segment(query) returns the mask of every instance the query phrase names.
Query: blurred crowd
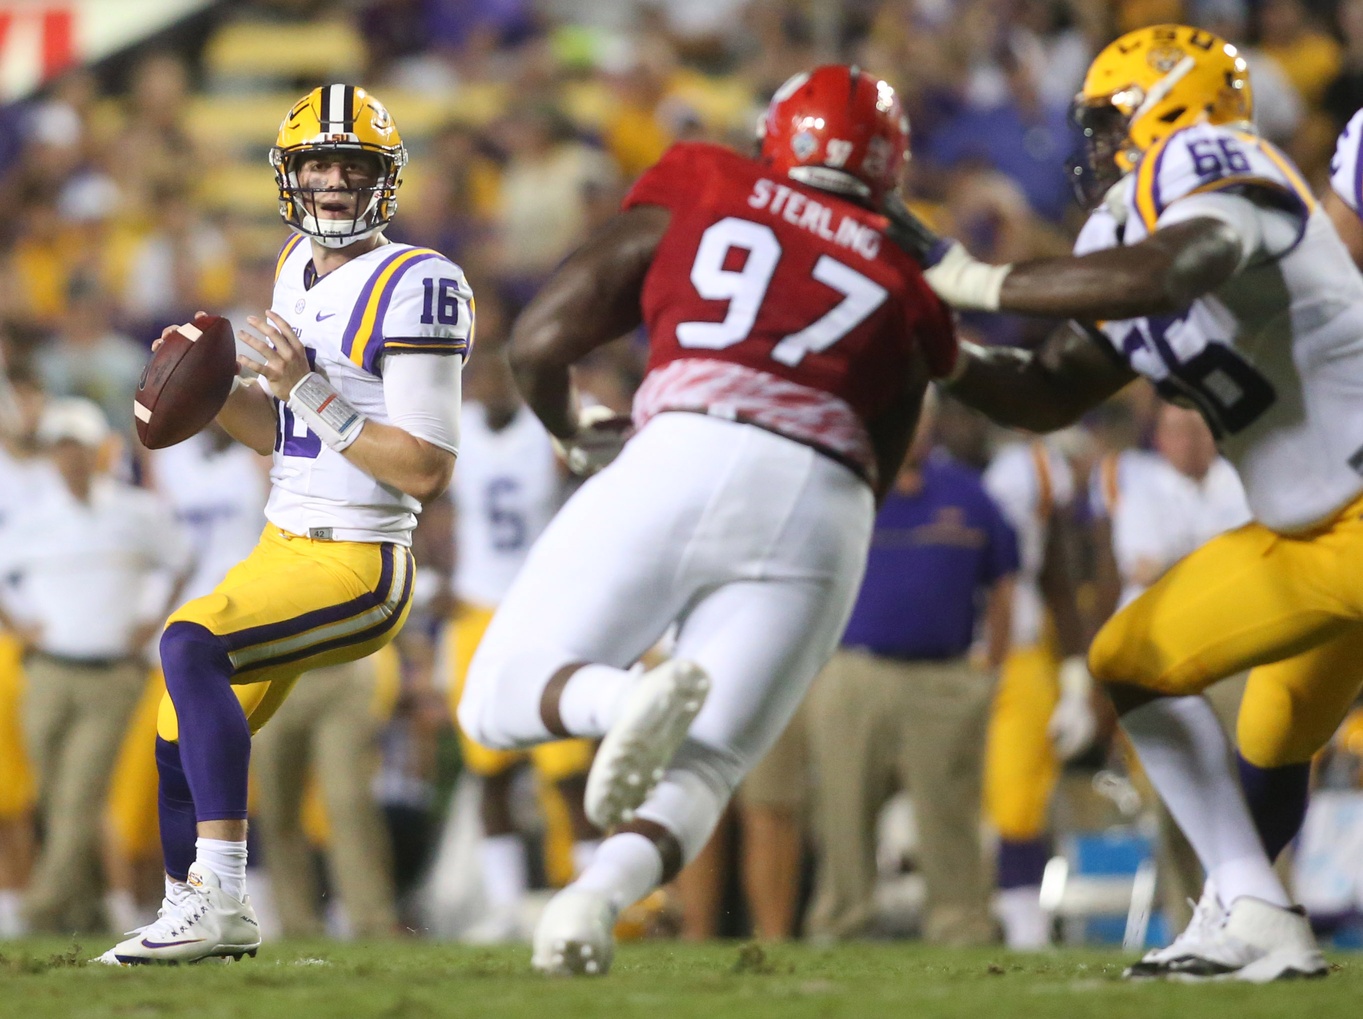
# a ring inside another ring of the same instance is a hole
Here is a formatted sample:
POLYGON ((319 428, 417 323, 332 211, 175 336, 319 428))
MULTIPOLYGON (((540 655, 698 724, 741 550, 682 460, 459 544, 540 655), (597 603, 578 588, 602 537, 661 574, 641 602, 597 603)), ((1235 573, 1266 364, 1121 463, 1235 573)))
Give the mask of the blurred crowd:
MULTIPOLYGON (((266 154, 281 116, 304 91, 331 80, 364 84, 389 107, 411 153, 392 239, 436 248, 464 267, 477 297, 479 350, 470 363, 469 396, 480 407, 507 400, 490 375, 512 319, 559 260, 617 205, 631 182, 676 140, 707 139, 750 151, 757 116, 780 81, 821 61, 856 62, 899 88, 913 127, 909 196, 923 216, 992 263, 1067 250, 1083 217, 1071 194, 1078 143, 1067 109, 1094 52, 1124 30, 1174 20, 1204 26, 1242 47, 1250 63, 1260 131, 1287 151, 1315 185, 1323 186, 1336 134, 1363 100, 1363 0, 710 0, 257 0, 221 5, 191 24, 105 65, 70 71, 29 100, 0 110, 6 142, 0 149, 0 351, 28 422, 7 441, 12 462, 44 457, 56 441, 86 442, 87 433, 41 440, 43 410, 74 396, 94 402, 110 425, 90 469, 161 499, 201 558, 217 509, 185 492, 178 476, 201 477, 225 447, 209 436, 181 454, 151 456, 135 440, 131 401, 153 336, 204 308, 240 324, 269 305, 276 254, 284 240, 266 154)), ((511 767, 480 776, 500 779, 495 798, 466 792, 449 714, 450 628, 463 609, 450 573, 468 510, 429 506, 418 534, 423 596, 392 658, 335 678, 291 720, 276 718, 257 751, 257 796, 281 930, 379 935, 407 928, 494 938, 525 928, 512 914, 487 920, 491 904, 514 910, 527 887, 563 881, 593 839, 566 805, 574 787, 559 774, 539 783, 511 767), (525 874, 474 889, 450 870, 525 874), (313 880, 313 852, 332 849, 320 886, 313 880), (318 719, 343 715, 329 745, 318 719), (504 838, 498 850, 464 829, 504 838), (319 912, 335 890, 345 908, 319 912), (344 770, 325 763, 349 757, 361 763, 344 770)), ((627 920, 641 931, 670 926, 694 937, 745 931, 730 905, 745 884, 754 925, 770 937, 794 935, 816 866, 804 859, 806 795, 781 790, 740 799, 739 817, 676 888, 627 920), (753 846, 773 850, 730 881, 753 846)), ((1057 446, 1068 465, 1081 607, 1098 622, 1105 532, 1090 498, 1103 457, 1152 444, 1158 401, 1140 382, 1057 446)), ((97 835, 103 910, 31 918, 36 927, 133 926, 158 896, 154 809, 115 801, 97 835)), ((0 921, 27 881, 38 795, 16 791, 0 807, 0 921)), ((625 412, 643 371, 644 338, 627 337, 595 356, 581 380, 598 401, 625 412)), ((1094 773, 1127 774, 1105 724, 1103 738, 1069 770, 1084 777, 1068 824, 1130 818, 1130 801, 1090 794, 1094 773)), ((932 439, 944 454, 981 472, 1010 442, 959 408, 944 407, 932 439)), ((147 705, 156 703, 155 660, 133 641, 117 654, 153 676, 140 708, 130 698, 120 766, 149 780, 147 705)), ((961 333, 986 343, 1028 344, 1045 334, 1047 323, 965 316, 961 333)), ((912 869, 912 843, 888 821, 873 871, 892 878, 912 869)), ((235 463, 242 490, 263 492, 252 454, 235 463)), ((26 501, 8 472, 1 510, 26 501)), ((828 937, 866 929, 824 917, 828 937)))

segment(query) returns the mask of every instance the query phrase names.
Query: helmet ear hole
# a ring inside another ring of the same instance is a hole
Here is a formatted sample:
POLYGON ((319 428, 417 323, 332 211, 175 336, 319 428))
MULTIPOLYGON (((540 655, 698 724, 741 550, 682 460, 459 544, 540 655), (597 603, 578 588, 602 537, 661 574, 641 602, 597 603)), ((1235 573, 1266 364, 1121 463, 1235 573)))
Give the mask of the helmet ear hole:
POLYGON ((1176 107, 1165 112, 1158 118, 1162 123, 1170 124, 1175 122, 1185 114, 1187 107, 1176 107))

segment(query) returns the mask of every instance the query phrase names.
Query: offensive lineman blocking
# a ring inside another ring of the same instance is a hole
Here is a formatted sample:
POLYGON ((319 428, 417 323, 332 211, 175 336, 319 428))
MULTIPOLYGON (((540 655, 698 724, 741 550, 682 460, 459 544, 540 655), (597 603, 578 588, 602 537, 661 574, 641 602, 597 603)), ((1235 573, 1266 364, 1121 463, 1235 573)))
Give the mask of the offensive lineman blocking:
POLYGON ((438 497, 451 480, 457 448, 461 365, 471 345, 473 304, 461 270, 436 252, 390 242, 382 234, 392 217, 407 151, 387 110, 363 89, 339 84, 315 89, 288 112, 272 152, 283 218, 295 232, 279 255, 272 307, 263 318, 247 318, 265 339, 242 329, 238 336, 259 358, 239 357, 239 371, 254 383, 237 387, 217 419, 238 441, 273 458, 266 528, 256 548, 211 592, 174 612, 160 642, 168 693, 158 723, 157 755, 166 894, 158 919, 100 957, 111 964, 195 961, 206 957, 254 955, 261 938, 244 886, 248 763, 251 735, 265 723, 305 670, 364 658, 393 639, 407 617, 413 580, 411 534, 422 502, 438 497))
POLYGON ((927 275, 936 292, 957 307, 1073 317, 1077 323, 1032 352, 965 347, 952 387, 956 395, 1002 422, 1044 431, 1061 427, 1142 374, 1166 395, 1201 411, 1242 480, 1255 521, 1213 539, 1179 562, 1102 628, 1089 652, 1092 673, 1105 683, 1152 782, 1202 860, 1209 881, 1192 923, 1170 947, 1148 953, 1128 975, 1261 981, 1327 973, 1306 918, 1292 903, 1268 863, 1302 823, 1311 755, 1332 735, 1359 690, 1363 608, 1358 592, 1363 494, 1363 283, 1338 236, 1287 158, 1248 129, 1253 101, 1245 61, 1225 40, 1187 26, 1164 25, 1128 33, 1095 57, 1076 102, 1093 169, 1108 189, 1077 239, 1074 257, 985 266, 951 243, 927 275), (1202 689, 1222 678, 1253 666, 1238 722, 1239 775, 1202 689))

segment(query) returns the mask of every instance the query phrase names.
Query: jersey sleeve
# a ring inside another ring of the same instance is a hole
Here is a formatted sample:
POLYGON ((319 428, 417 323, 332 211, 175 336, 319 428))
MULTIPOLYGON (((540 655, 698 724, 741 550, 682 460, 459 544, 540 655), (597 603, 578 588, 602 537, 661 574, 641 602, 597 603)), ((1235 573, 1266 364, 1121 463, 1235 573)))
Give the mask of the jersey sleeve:
POLYGON ((356 304, 342 347, 352 361, 373 375, 381 375, 384 356, 415 352, 443 355, 453 354, 468 358, 474 335, 474 298, 461 268, 431 249, 412 248, 391 259, 368 283, 356 304))
POLYGON ((726 151, 715 146, 701 143, 677 143, 670 147, 658 162, 640 176, 623 200, 621 208, 627 210, 639 205, 653 205, 672 208, 683 202, 689 202, 696 192, 698 183, 708 177, 714 164, 726 151))
POLYGON ((1303 223, 1315 205, 1311 192, 1290 160, 1271 144, 1253 134, 1212 125, 1197 125, 1172 133, 1145 152, 1137 169, 1132 195, 1134 210, 1149 233, 1154 231, 1165 210, 1179 200, 1192 195, 1221 191, 1261 198, 1298 216, 1303 223))
POLYGON ((1360 157, 1360 150, 1363 146, 1363 109, 1359 109, 1351 118, 1337 140, 1335 151, 1330 163, 1330 181, 1332 189, 1355 213, 1363 214, 1363 161, 1360 157))

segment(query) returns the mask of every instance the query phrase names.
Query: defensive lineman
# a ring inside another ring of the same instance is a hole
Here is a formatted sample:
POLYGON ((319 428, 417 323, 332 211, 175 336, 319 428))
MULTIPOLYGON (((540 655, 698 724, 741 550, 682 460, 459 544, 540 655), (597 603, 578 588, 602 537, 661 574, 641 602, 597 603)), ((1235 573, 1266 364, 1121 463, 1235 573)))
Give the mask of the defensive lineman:
POLYGON ((907 447, 927 381, 950 370, 956 353, 951 321, 910 260, 884 240, 874 204, 896 187, 907 150, 907 126, 891 86, 851 67, 826 66, 788 80, 769 105, 758 161, 710 145, 678 144, 636 184, 620 212, 562 266, 516 324, 510 358, 529 404, 580 464, 609 459, 605 427, 582 423, 568 365, 644 320, 651 334, 650 368, 634 402, 635 433, 616 462, 585 484, 550 524, 503 601, 475 657, 458 716, 467 733, 484 744, 512 749, 566 736, 605 737, 588 780, 586 811, 601 826, 618 825, 581 876, 550 902, 535 932, 533 966, 546 972, 601 974, 610 966, 614 917, 700 852, 739 780, 784 729, 810 681, 835 648, 858 589, 871 533, 876 493, 890 483, 907 447), (674 659, 639 678, 627 671, 675 620, 679 625, 674 659))
POLYGON ((338 84, 315 89, 289 110, 272 151, 282 216, 295 233, 279 254, 272 308, 238 336, 258 356, 239 358, 241 371, 259 373, 258 383, 237 388, 217 419, 239 441, 274 458, 266 528, 255 550, 210 593, 173 613, 160 643, 168 694, 158 724, 157 755, 167 890, 159 919, 101 957, 111 963, 175 962, 256 953, 260 934, 245 891, 247 778, 251 734, 267 721, 303 671, 365 657, 392 640, 407 616, 413 578, 410 538, 422 501, 440 496, 451 479, 457 447, 460 370, 472 338, 472 297, 460 269, 433 251, 388 242, 383 233, 394 214, 406 149, 386 108, 361 88, 338 84))

